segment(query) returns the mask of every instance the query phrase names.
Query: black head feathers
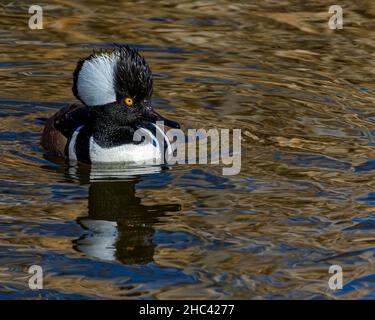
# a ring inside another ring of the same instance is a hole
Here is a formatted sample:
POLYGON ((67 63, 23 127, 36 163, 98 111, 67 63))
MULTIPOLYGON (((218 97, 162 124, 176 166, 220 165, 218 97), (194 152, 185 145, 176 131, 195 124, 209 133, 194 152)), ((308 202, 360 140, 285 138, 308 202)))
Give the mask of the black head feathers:
POLYGON ((146 62, 143 56, 141 56, 137 50, 129 47, 130 46, 119 47, 118 51, 119 58, 115 68, 115 83, 116 93, 122 98, 129 96, 134 99, 139 100, 151 97, 153 89, 153 81, 151 69, 146 62))

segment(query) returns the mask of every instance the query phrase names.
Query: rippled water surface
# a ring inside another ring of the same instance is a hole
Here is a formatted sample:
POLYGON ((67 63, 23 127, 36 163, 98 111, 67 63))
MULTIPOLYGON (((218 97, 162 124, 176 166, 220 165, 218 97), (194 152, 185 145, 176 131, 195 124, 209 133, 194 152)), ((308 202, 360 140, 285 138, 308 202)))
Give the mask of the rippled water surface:
POLYGON ((28 30, 29 2, 2 0, 0 11, 0 298, 94 299, 99 298, 203 298, 278 299, 375 298, 375 81, 375 6, 373 1, 340 1, 344 11, 344 30, 328 29, 328 6, 326 1, 146 1, 112 3, 108 1, 38 1, 44 7, 44 30, 28 30), (155 74, 154 103, 163 114, 180 121, 184 128, 242 128, 242 171, 236 176, 222 176, 222 165, 178 165, 165 170, 158 168, 105 168, 115 178, 103 178, 102 172, 86 166, 73 166, 58 159, 47 158, 38 144, 46 117, 75 100, 71 92, 72 75, 76 62, 96 48, 112 48, 114 43, 128 43, 137 47, 144 53, 155 74), (44 268, 44 291, 28 290, 28 267, 36 263, 44 268), (334 292, 328 288, 329 268, 335 263, 344 269, 344 289, 334 292))

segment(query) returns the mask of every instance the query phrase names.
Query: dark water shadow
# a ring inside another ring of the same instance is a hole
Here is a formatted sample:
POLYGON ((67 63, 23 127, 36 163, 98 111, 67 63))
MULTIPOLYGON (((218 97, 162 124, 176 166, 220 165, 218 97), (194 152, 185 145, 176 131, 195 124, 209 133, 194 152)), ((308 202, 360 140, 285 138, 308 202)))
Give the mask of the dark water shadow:
POLYGON ((100 165, 73 164, 47 156, 44 158, 58 165, 46 166, 46 169, 57 171, 64 175, 65 179, 70 182, 88 185, 88 216, 77 218, 77 222, 86 232, 73 242, 73 248, 92 257, 109 261, 118 261, 124 264, 146 264, 153 261, 155 246, 153 239, 155 231, 154 225, 166 214, 180 211, 182 207, 178 204, 167 204, 145 205, 137 194, 137 183, 146 183, 152 174, 159 173, 166 169, 159 166, 128 166, 120 164, 100 165))

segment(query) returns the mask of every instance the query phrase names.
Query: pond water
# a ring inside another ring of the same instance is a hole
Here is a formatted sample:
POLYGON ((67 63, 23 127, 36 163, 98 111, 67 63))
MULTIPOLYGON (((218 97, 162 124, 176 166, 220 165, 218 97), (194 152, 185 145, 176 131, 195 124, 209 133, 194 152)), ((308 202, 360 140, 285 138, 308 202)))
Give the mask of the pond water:
POLYGON ((375 298, 375 55, 375 6, 373 1, 340 1, 344 14, 344 28, 336 31, 328 28, 329 13, 326 1, 167 1, 122 1, 113 5, 107 1, 37 1, 44 9, 44 30, 28 29, 30 1, 8 1, 0 3, 0 298, 94 299, 99 298, 210 299, 366 299, 375 298), (165 168, 108 169, 115 177, 109 178, 85 165, 74 165, 46 157, 38 142, 46 118, 75 100, 71 92, 72 74, 78 59, 87 56, 95 48, 113 48, 113 43, 130 44, 140 49, 153 69, 155 81, 154 103, 163 115, 179 121, 183 128, 238 128, 242 130, 242 167, 239 175, 223 176, 222 165, 178 165, 165 168), (28 267, 39 264, 44 270, 44 290, 30 291, 28 267), (332 291, 328 285, 330 265, 340 265, 343 270, 343 290, 332 291))

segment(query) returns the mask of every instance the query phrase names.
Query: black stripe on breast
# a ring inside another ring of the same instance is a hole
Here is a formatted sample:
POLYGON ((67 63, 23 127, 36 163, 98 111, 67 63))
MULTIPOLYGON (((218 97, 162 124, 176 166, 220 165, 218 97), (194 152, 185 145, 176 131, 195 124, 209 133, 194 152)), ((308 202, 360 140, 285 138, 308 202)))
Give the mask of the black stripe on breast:
POLYGON ((61 109, 55 116, 54 123, 54 127, 62 134, 67 138, 70 139, 73 134, 77 128, 81 126, 86 124, 88 120, 88 108, 80 106, 74 105, 61 109))
POLYGON ((82 127, 77 136, 75 148, 77 159, 79 161, 87 163, 91 163, 90 154, 90 138, 92 134, 91 130, 86 126, 85 126, 83 127, 82 127))
MULTIPOLYGON (((142 125, 142 127, 150 131, 153 136, 152 139, 152 143, 156 148, 157 144, 156 131, 157 130, 155 126, 153 124, 149 123, 146 123, 142 125)), ((167 141, 165 137, 163 137, 164 143, 164 152, 166 151, 168 147, 169 141, 167 141)))

